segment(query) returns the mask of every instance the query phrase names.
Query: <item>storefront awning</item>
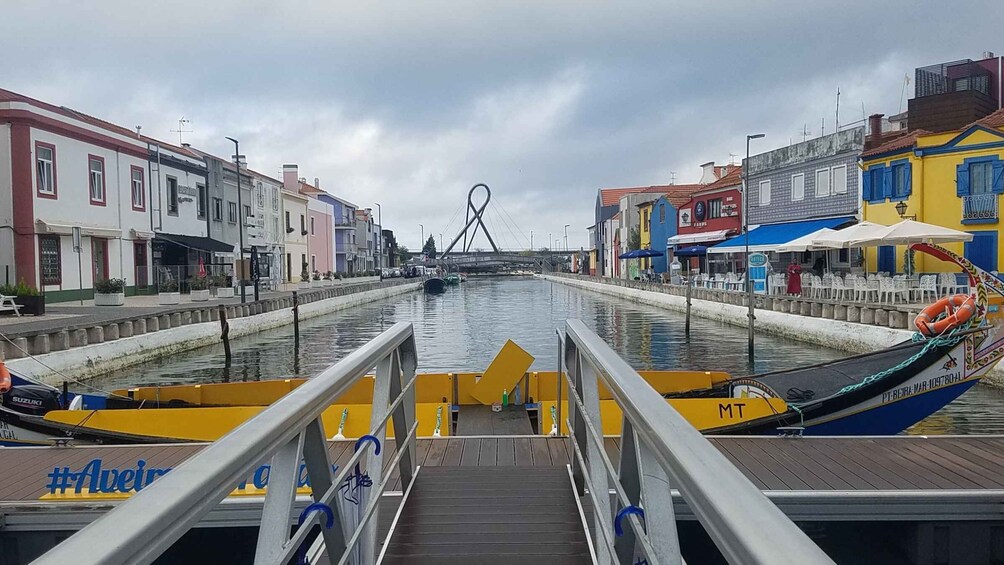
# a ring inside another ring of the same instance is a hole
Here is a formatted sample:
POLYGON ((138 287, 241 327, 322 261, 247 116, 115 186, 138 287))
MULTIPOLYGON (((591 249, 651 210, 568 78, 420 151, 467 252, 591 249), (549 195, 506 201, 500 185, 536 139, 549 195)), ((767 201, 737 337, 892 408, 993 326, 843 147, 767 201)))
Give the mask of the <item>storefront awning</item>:
POLYGON ((699 243, 712 243, 725 240, 730 230, 716 230, 706 232, 687 234, 681 234, 667 238, 667 246, 682 245, 691 245, 699 243))
POLYGON ((684 247, 674 252, 674 255, 678 257, 689 257, 702 256, 706 255, 708 248, 705 246, 696 245, 692 246, 684 247))
POLYGON ((708 253, 741 253, 746 251, 746 239, 748 234, 748 248, 750 252, 760 252, 776 250, 780 246, 808 234, 824 228, 835 229, 856 220, 852 217, 837 217, 824 219, 808 220, 766 225, 762 225, 750 230, 747 235, 741 234, 708 248, 708 253))
POLYGON ((155 239, 197 250, 216 253, 234 253, 234 245, 223 242, 207 237, 195 236, 176 234, 157 233, 155 239))
POLYGON ((90 236, 104 238, 122 238, 122 229, 107 228, 79 225, 75 226, 67 224, 57 224, 48 222, 41 220, 36 220, 36 233, 45 234, 72 235, 73 231, 73 227, 79 227, 82 236, 90 236))

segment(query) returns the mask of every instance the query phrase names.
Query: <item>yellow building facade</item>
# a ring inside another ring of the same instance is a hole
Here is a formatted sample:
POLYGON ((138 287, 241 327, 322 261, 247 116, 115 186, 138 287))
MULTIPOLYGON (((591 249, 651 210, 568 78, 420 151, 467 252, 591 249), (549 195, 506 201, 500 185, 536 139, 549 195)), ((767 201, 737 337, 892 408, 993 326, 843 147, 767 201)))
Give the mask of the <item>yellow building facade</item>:
MULTIPOLYGON (((652 201, 638 205, 639 213, 639 217, 640 249, 651 249, 651 217, 655 201, 652 201)), ((640 269, 645 270, 650 269, 652 262, 652 258, 640 258, 640 269)))
MULTIPOLYGON (((938 134, 916 132, 865 152, 861 159, 862 178, 863 219, 888 226, 912 216, 918 221, 968 232, 974 235, 973 242, 947 243, 945 247, 964 256, 986 270, 995 271, 1004 263, 1004 251, 999 214, 999 197, 1004 191, 1004 111, 999 111, 963 130, 938 134), (902 217, 895 207, 902 202, 907 208, 902 217)), ((887 246, 866 249, 866 262, 868 270, 901 273, 906 270, 906 246, 887 246)), ((937 272, 958 270, 952 266, 920 252, 913 257, 913 272, 937 272)))

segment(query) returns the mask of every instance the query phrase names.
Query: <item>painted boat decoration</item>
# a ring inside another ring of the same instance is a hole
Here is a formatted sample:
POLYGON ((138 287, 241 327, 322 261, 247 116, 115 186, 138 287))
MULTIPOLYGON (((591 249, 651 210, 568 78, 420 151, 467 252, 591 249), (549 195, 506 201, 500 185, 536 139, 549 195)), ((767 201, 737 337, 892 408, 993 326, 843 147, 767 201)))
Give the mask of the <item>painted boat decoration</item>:
MULTIPOLYGON (((1004 355, 1004 339, 998 332, 1004 295, 1004 282, 944 248, 919 243, 912 247, 963 267, 975 292, 976 314, 963 326, 941 335, 917 338, 892 347, 814 366, 744 377, 706 371, 638 371, 642 376, 697 428, 708 434, 754 434, 799 433, 819 435, 886 435, 898 433, 932 414, 976 384, 1004 355)), ((11 388, 3 394, 0 406, 0 445, 50 444, 56 441, 111 443, 153 443, 215 440, 299 385, 304 379, 131 388, 106 395, 74 394, 12 374, 11 388)), ((510 340, 483 373, 432 373, 419 375, 416 386, 416 410, 420 436, 440 436, 454 433, 456 419, 467 406, 490 405, 499 401, 499 392, 526 411, 536 434, 566 433, 562 414, 566 414, 568 393, 557 371, 529 371, 534 358, 510 340)), ((364 379, 337 399, 321 418, 332 437, 359 437, 369 428, 373 379, 364 379)), ((620 434, 621 413, 607 392, 600 387, 601 420, 604 434, 620 434)))

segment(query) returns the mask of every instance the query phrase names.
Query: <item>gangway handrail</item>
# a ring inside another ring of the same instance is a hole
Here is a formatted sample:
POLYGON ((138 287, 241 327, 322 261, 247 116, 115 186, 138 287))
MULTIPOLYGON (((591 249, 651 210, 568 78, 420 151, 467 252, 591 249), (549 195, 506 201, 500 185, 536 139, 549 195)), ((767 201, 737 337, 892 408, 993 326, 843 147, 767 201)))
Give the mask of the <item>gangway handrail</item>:
POLYGON ((730 563, 765 564, 797 563, 801 564, 832 563, 831 559, 692 425, 581 320, 567 320, 564 336, 558 331, 564 377, 568 386, 568 412, 566 422, 574 453, 573 474, 580 496, 587 491, 592 499, 597 562, 633 563, 636 552, 650 563, 682 563, 670 488, 678 490, 719 550, 730 563), (617 471, 604 450, 598 383, 603 383, 623 413, 620 459, 617 471), (618 508, 613 510, 608 492, 612 483, 618 508), (615 536, 616 523, 626 518, 628 526, 615 536))
POLYGON ((256 415, 41 556, 37 563, 151 563, 233 491, 258 466, 271 457, 268 485, 264 502, 255 563, 284 563, 323 514, 314 511, 291 539, 292 512, 303 460, 315 500, 331 508, 335 524, 321 530, 327 556, 332 563, 351 561, 369 563, 375 562, 377 511, 381 491, 390 481, 382 480, 384 449, 377 450, 375 441, 362 442, 352 460, 335 474, 328 453, 321 414, 341 395, 376 366, 370 431, 380 444, 385 440, 387 421, 393 421, 397 451, 392 461, 398 463, 402 485, 406 488, 416 476, 416 444, 415 393, 417 354, 412 323, 399 322, 321 373, 302 384, 256 415), (358 459, 363 458, 375 489, 360 504, 365 504, 364 519, 354 527, 346 526, 346 513, 336 501, 342 481, 358 459), (346 540, 357 541, 361 553, 349 558, 352 548, 346 549, 346 540))

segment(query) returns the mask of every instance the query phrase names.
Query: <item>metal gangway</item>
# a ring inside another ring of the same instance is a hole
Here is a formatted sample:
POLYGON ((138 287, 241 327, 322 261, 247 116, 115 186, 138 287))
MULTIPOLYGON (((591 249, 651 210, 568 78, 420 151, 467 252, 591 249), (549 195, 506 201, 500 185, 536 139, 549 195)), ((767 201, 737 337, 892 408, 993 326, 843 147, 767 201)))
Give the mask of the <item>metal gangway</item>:
MULTIPOLYGON (((415 394, 417 353, 412 324, 397 324, 204 449, 43 555, 37 563, 151 563, 216 507, 262 462, 271 462, 254 563, 283 564, 301 560, 312 563, 442 562, 428 554, 421 534, 402 542, 405 531, 393 525, 381 540, 377 528, 382 496, 392 481, 388 470, 397 467, 403 496, 394 523, 407 514, 425 516, 423 505, 436 505, 438 496, 452 496, 442 485, 449 481, 458 488, 491 489, 483 467, 438 468, 424 476, 440 480, 423 482, 416 452, 415 394), (333 401, 367 374, 376 366, 370 433, 341 468, 333 469, 320 416, 333 401), (341 488, 359 467, 365 468, 372 484, 356 508, 339 503, 341 488), (295 505, 302 463, 310 482, 312 503, 297 517, 295 505), (388 422, 393 422, 395 449, 383 448, 388 422)), ((723 556, 732 564, 825 563, 833 562, 743 474, 642 379, 640 375, 579 320, 569 320, 558 339, 569 397, 567 421, 573 461, 565 470, 566 482, 553 472, 546 476, 562 511, 564 523, 578 524, 570 535, 584 537, 588 550, 580 561, 602 563, 683 563, 672 495, 680 494, 723 556), (599 386, 602 382, 623 412, 623 429, 617 466, 606 454, 600 429, 599 386)), ((505 559, 526 563, 519 553, 540 550, 516 537, 505 559)), ((504 472, 506 485, 526 477, 517 465, 504 472)), ((499 513, 493 507, 473 505, 486 521, 499 513)), ((538 509, 532 504, 508 506, 531 517, 538 509)), ((461 556, 462 561, 475 562, 472 552, 461 556)), ((451 521, 462 531, 467 519, 451 521)), ((467 532, 476 546, 480 534, 467 532)))

